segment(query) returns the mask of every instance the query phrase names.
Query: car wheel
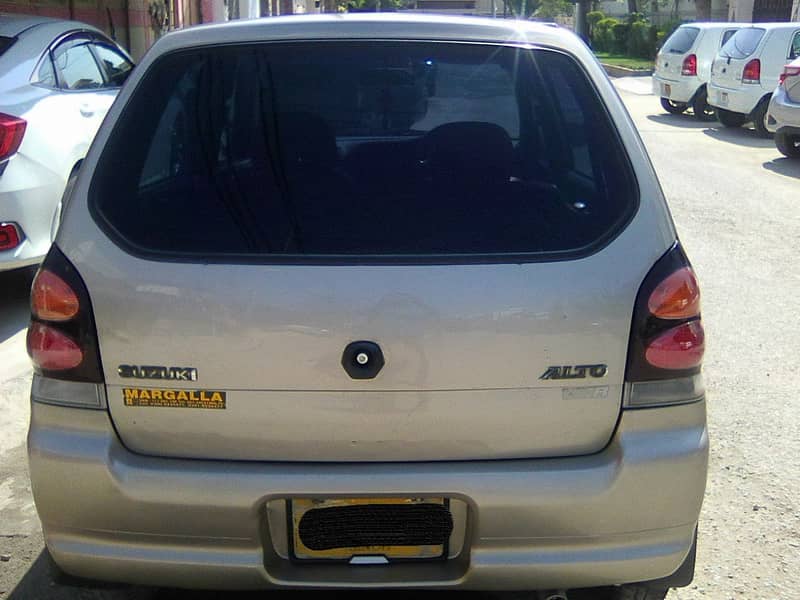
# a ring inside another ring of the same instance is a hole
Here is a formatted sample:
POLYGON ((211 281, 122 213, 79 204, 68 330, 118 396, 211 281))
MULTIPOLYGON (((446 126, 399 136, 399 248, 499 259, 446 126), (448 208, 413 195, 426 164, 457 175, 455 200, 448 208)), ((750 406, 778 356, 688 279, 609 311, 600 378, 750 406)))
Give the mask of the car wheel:
POLYGON ((688 108, 688 104, 685 103, 675 102, 667 98, 662 97, 661 102, 662 108, 666 111, 671 114, 681 114, 688 108))
POLYGON ((717 117, 721 124, 726 127, 741 127, 747 120, 746 115, 739 113, 729 111, 722 109, 717 109, 717 117))
POLYGON ((692 107, 695 118, 704 122, 716 120, 716 110, 712 106, 708 104, 707 95, 707 91, 705 86, 696 93, 692 103, 692 107))
POLYGON ((778 150, 784 155, 789 158, 800 158, 800 134, 790 134, 784 131, 778 131, 775 136, 775 143, 778 150))
POLYGON ((754 110, 751 116, 756 134, 760 137, 767 138, 771 137, 772 135, 767 128, 767 118, 769 102, 769 98, 764 98, 754 110))
POLYGON ((610 600, 664 600, 668 592, 668 588, 652 587, 642 584, 629 584, 616 587, 609 596, 610 600))

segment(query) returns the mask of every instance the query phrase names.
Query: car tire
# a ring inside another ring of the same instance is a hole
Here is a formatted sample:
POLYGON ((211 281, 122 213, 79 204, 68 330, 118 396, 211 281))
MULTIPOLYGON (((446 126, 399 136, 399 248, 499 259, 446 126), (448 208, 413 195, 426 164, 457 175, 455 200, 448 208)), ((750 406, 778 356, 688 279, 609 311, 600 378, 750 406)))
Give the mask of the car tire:
POLYGON ((717 109, 717 117, 719 121, 723 126, 732 128, 741 127, 747 120, 746 115, 722 109, 717 109))
POLYGON ((784 131, 778 131, 775 135, 775 143, 778 150, 785 156, 789 158, 800 158, 800 134, 790 134, 784 131))
POLYGON ((695 118, 700 121, 707 122, 716 120, 717 116, 715 108, 708 103, 707 91, 705 87, 702 87, 695 95, 692 101, 692 107, 695 118))
POLYGON ((756 134, 760 137, 764 138, 768 138, 772 137, 772 133, 767 128, 766 124, 770 97, 763 99, 750 115, 753 123, 756 134))
POLYGON ((661 105, 663 109, 667 112, 671 114, 681 114, 688 108, 688 104, 686 103, 675 102, 667 98, 661 97, 661 105))
POLYGON ((670 588, 653 587, 643 584, 629 584, 616 587, 609 596, 609 600, 664 600, 670 588))

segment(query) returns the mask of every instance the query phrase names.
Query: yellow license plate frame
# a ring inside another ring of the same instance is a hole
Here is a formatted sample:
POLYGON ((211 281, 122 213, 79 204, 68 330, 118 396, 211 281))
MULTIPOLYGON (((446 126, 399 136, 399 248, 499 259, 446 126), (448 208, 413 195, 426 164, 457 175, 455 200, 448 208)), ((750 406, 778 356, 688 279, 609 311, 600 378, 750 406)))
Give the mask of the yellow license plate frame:
POLYGON ((384 557, 389 561, 416 560, 429 561, 447 558, 448 543, 431 545, 377 546, 360 546, 340 547, 322 550, 314 550, 307 547, 302 541, 299 534, 299 524, 304 514, 311 509, 377 504, 384 505, 411 504, 438 504, 449 508, 449 499, 442 497, 402 497, 398 498, 376 497, 364 497, 360 498, 292 498, 287 501, 287 511, 291 559, 304 562, 313 561, 349 561, 358 556, 384 557))

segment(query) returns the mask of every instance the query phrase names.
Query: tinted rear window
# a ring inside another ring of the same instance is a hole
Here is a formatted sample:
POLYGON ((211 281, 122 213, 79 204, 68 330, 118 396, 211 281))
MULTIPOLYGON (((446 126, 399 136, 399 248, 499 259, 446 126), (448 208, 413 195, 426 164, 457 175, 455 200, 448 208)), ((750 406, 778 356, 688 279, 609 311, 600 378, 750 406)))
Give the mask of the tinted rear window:
POLYGON ((691 48, 699 34, 700 29, 692 27, 680 27, 667 39, 661 51, 670 53, 681 54, 687 53, 691 48))
POLYGON ((720 55, 736 59, 743 59, 748 57, 755 51, 765 32, 765 29, 753 28, 746 28, 737 31, 720 50, 720 55))
POLYGON ((271 261, 312 257, 417 257, 543 255, 590 251, 618 232, 636 209, 637 189, 625 154, 600 100, 574 59, 554 51, 466 44, 328 42, 311 44, 269 44, 204 49, 164 56, 151 68, 125 108, 100 159, 90 191, 92 211, 108 232, 132 251, 208 259, 236 255, 271 261))
POLYGON ((13 45, 16 40, 16 38, 0 36, 0 57, 13 45))

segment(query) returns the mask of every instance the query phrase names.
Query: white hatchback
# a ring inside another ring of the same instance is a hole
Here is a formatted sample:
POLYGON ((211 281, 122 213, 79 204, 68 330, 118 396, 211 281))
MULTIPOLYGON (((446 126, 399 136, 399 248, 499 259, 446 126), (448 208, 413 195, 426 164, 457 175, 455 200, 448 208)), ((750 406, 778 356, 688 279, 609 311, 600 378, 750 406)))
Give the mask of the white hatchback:
POLYGON ((728 41, 742 25, 735 23, 691 23, 679 26, 666 41, 656 57, 653 79, 653 93, 661 98, 662 107, 669 113, 679 114, 691 107, 697 119, 706 121, 715 120, 715 110, 707 102, 707 84, 710 78, 711 67, 714 57, 722 45, 728 41))
POLYGON ((708 91, 709 103, 716 108, 719 121, 727 127, 738 127, 749 121, 753 122, 756 132, 765 138, 770 135, 767 125, 767 113, 770 99, 786 63, 800 56, 800 23, 762 23, 739 30, 721 49, 714 61, 708 91))
POLYGON ((82 23, 44 18, 2 15, 0 19, 0 272, 38 263, 48 250, 60 200, 70 176, 75 173, 104 117, 133 65, 127 54, 99 30, 82 23))

